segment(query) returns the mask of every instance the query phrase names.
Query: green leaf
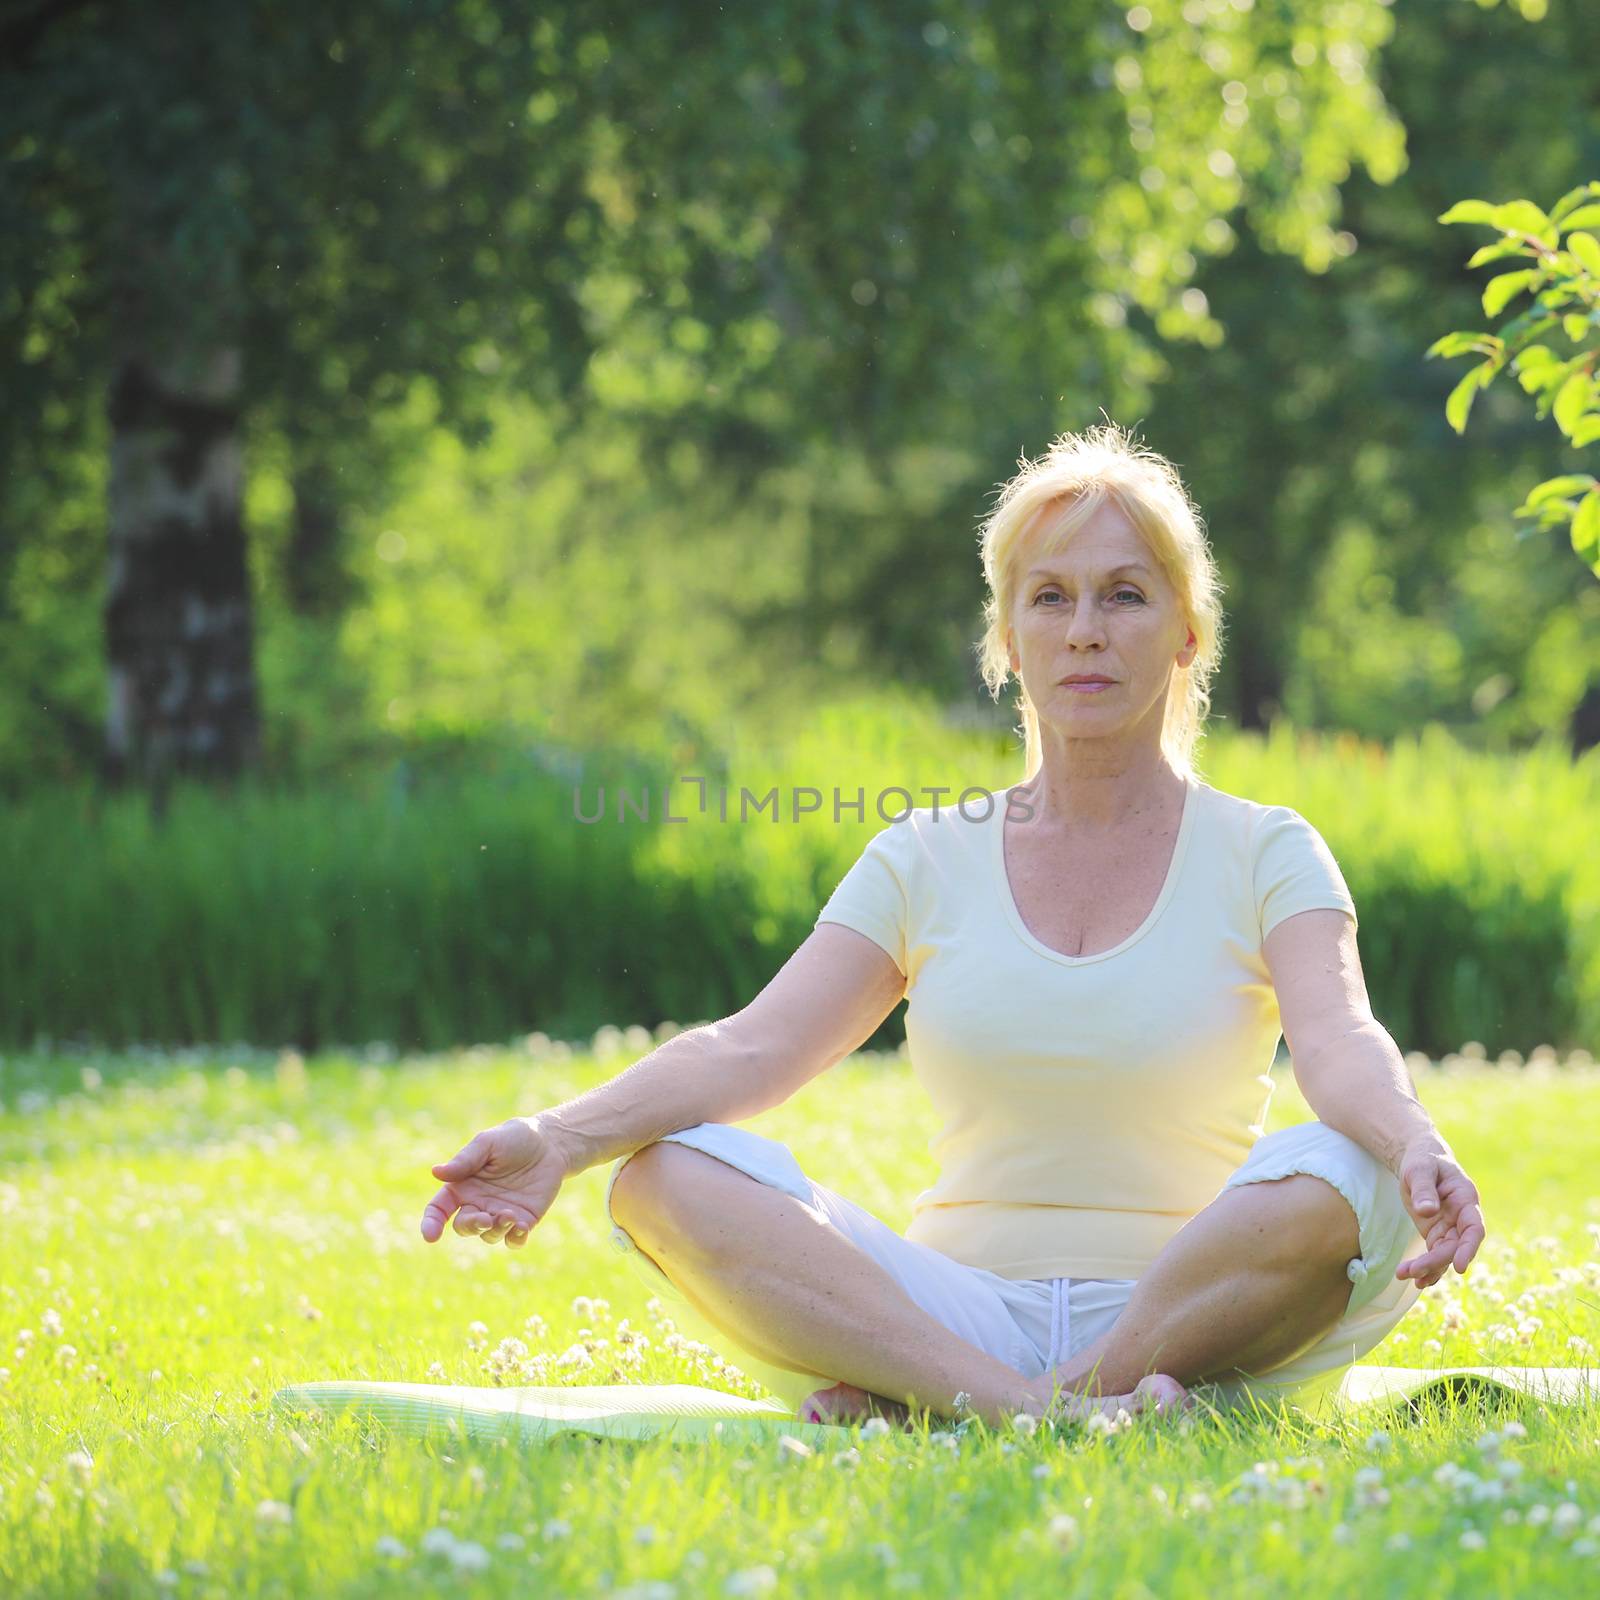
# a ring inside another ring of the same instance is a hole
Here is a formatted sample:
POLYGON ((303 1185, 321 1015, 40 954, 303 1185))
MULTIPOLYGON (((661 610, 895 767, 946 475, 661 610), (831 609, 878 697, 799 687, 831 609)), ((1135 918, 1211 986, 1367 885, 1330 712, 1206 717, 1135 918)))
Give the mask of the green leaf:
POLYGON ((1491 349, 1490 336, 1485 333, 1462 331, 1455 331, 1442 336, 1425 352, 1425 359, 1436 356, 1451 357, 1478 351, 1487 353, 1491 349))
POLYGON ((1586 313, 1574 312, 1562 317, 1563 328, 1570 340, 1576 343, 1581 343, 1587 335, 1590 325, 1590 318, 1586 313))
POLYGON ((1568 474, 1544 481, 1529 491, 1521 507, 1517 509, 1516 515, 1532 514, 1549 502, 1582 494, 1599 487, 1591 474, 1568 474))
POLYGON ((1521 338, 1532 339, 1557 326, 1559 318, 1547 312, 1537 301, 1502 328, 1500 337, 1508 346, 1521 338))
POLYGON ((1552 416, 1562 432, 1571 436, 1586 407, 1593 382, 1586 372, 1578 371, 1569 376, 1558 391, 1552 406, 1552 416))
POLYGON ((1515 255, 1524 256, 1532 254, 1532 248, 1524 242, 1516 240, 1501 240, 1481 247, 1467 261, 1467 268, 1474 268, 1492 261, 1515 255))
POLYGON ((1445 413, 1450 426, 1459 434, 1463 432, 1477 391, 1492 376, 1487 362, 1469 370, 1455 386, 1446 400, 1445 413))
POLYGON ((1485 287, 1482 296, 1483 309, 1488 316, 1498 315, 1512 299, 1531 283, 1538 275, 1537 269, 1525 269, 1499 275, 1491 279, 1485 287))
POLYGON ((1549 219, 1537 205, 1525 199, 1518 199, 1493 208, 1491 218, 1493 225, 1506 232, 1524 232, 1532 234, 1540 234, 1551 225, 1549 219))
POLYGON ((1587 560, 1593 560, 1600 543, 1600 489, 1595 489, 1585 496, 1572 520, 1571 538, 1574 551, 1587 560))
POLYGON ((1497 207, 1488 202, 1480 200, 1464 200, 1458 202, 1437 218, 1438 222, 1445 224, 1468 222, 1496 225, 1495 218, 1497 207))
POLYGON ((1550 212, 1552 222, 1565 222, 1571 212, 1592 196, 1600 196, 1600 181, 1591 181, 1575 187, 1562 196, 1550 212))
MULTIPOLYGON (((1589 273, 1600 276, 1600 241, 1592 233, 1576 232, 1567 237, 1566 246, 1589 273)), ((1600 222, 1600 207, 1596 207, 1596 220, 1600 222)))
POLYGON ((1590 227, 1600 225, 1600 204, 1583 207, 1564 219, 1561 224, 1563 229, 1590 227))
POLYGON ((1581 418, 1571 436, 1572 444, 1577 447, 1583 447, 1600 440, 1600 415, 1581 418))

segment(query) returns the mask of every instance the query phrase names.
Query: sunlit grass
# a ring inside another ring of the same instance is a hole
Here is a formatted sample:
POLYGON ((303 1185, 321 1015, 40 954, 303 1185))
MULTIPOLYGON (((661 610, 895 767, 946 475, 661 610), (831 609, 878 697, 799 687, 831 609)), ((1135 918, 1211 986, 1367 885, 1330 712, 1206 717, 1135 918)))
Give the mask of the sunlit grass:
MULTIPOLYGON (((680 1331, 606 1241, 602 1166, 573 1179, 523 1252, 456 1238, 424 1246, 416 1219, 434 1184, 426 1169, 485 1124, 567 1098, 645 1051, 648 1035, 608 1031, 599 1058, 536 1038, 527 1049, 396 1060, 220 1052, 8 1059, 0 1079, 0 1594, 616 1594, 661 1600, 705 1594, 1203 1594, 1290 1587, 1296 1594, 1415 1593, 1421 1571, 1439 1592, 1579 1592, 1600 1582, 1600 1414, 1444 1407, 1419 1424, 1369 1413, 1326 1424, 1214 1420, 1062 1435, 935 1427, 913 1437, 854 1430, 823 1450, 568 1439, 546 1447, 413 1441, 348 1418, 313 1425, 267 1409, 278 1386, 338 1377, 467 1383, 689 1382, 756 1396, 756 1383, 680 1331)), ((1422 1094, 1483 1190, 1492 1236, 1470 1273, 1446 1278, 1367 1360, 1397 1364, 1593 1364, 1600 1339, 1600 1198, 1594 1193, 1593 1066, 1502 1069, 1461 1061, 1424 1072, 1422 1094)), ((790 1144, 808 1173, 904 1228, 911 1196, 931 1180, 932 1113, 903 1061, 858 1057, 751 1125, 790 1144)), ((1272 1127, 1310 1114, 1286 1076, 1274 1101, 1272 1127)))

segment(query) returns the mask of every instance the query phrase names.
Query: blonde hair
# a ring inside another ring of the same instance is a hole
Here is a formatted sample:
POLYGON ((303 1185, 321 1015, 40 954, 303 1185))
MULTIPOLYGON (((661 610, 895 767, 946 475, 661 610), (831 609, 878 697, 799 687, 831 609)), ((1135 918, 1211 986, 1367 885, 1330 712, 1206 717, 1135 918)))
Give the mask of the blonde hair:
MULTIPOLYGON (((1040 509, 1059 501, 1070 502, 1056 531, 1057 541, 1071 535, 1105 502, 1115 505, 1144 538, 1176 592, 1186 624, 1196 637, 1196 655, 1187 669, 1176 669, 1180 682, 1169 687, 1161 739, 1163 754, 1178 773, 1194 777, 1193 756, 1210 709, 1210 684, 1221 656, 1223 627, 1222 584, 1198 512, 1172 463, 1108 421, 1081 433, 1060 434, 1036 463, 1019 456, 1019 472, 1001 487, 999 500, 984 522, 979 535, 983 568, 989 591, 984 610, 985 633, 977 648, 983 677, 995 699, 1012 674, 1005 632, 1015 596, 1020 538, 1040 509)), ((1019 692, 1028 779, 1037 773, 1043 759, 1037 713, 1024 688, 1019 692)))

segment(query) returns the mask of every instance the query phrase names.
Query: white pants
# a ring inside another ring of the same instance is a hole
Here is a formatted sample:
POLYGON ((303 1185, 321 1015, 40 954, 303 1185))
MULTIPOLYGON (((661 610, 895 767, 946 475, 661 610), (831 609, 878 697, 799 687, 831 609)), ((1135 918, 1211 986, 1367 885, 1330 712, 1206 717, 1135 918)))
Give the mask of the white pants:
MULTIPOLYGON (((1010 1279, 957 1261, 901 1235, 867 1210, 807 1178, 787 1146, 738 1125, 703 1123, 667 1135, 665 1140, 698 1149, 799 1200, 879 1264, 918 1306, 951 1331, 1030 1379, 1049 1372, 1101 1337, 1119 1317, 1136 1279, 1010 1279)), ((1343 1319, 1308 1350, 1264 1374, 1206 1385, 1205 1396, 1220 1405, 1249 1408, 1255 1397, 1314 1409, 1332 1396, 1345 1369, 1384 1339, 1419 1296, 1417 1283, 1393 1276, 1400 1261, 1425 1248, 1403 1203, 1397 1178, 1353 1140, 1315 1120, 1262 1136, 1222 1189, 1304 1173, 1324 1178, 1349 1202, 1358 1220, 1361 1254, 1346 1267, 1353 1286, 1343 1319)), ((714 1348, 796 1411, 807 1396, 834 1381, 766 1363, 704 1319, 610 1214, 611 1191, 627 1155, 613 1164, 604 1195, 613 1247, 627 1254, 656 1295, 672 1303, 672 1319, 684 1333, 714 1348)))

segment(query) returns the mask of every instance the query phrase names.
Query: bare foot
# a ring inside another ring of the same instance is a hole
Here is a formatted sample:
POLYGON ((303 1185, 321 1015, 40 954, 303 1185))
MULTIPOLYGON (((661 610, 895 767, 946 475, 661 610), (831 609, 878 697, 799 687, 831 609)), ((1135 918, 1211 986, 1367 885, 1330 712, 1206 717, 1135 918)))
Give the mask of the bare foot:
MULTIPOLYGON (((1098 1414, 1113 1419, 1121 1409, 1133 1416, 1145 1411, 1160 1413, 1192 1409, 1194 1403, 1184 1386, 1169 1375, 1157 1374, 1142 1378, 1131 1393, 1119 1395, 1096 1395, 1062 1391, 1047 1404, 1046 1417, 1052 1419, 1084 1419, 1098 1414)), ((1043 1382, 1048 1385, 1048 1377, 1043 1382)))
POLYGON ((891 1401, 855 1386, 841 1382, 830 1387, 818 1390, 803 1401, 798 1413, 798 1420, 806 1422, 845 1424, 880 1416, 895 1426, 910 1427, 910 1410, 902 1403, 891 1401))

